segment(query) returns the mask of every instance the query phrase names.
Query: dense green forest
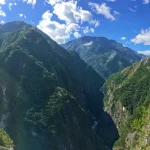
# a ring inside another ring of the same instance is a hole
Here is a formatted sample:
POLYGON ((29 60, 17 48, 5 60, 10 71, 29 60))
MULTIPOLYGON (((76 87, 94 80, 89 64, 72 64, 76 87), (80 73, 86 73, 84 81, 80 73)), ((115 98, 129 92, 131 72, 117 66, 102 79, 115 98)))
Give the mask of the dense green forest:
POLYGON ((150 104, 150 81, 149 76, 150 72, 149 67, 150 69, 150 59, 149 57, 125 69, 119 73, 117 73, 111 76, 107 81, 103 90, 104 90, 106 95, 105 98, 105 103, 106 109, 111 115, 115 121, 115 122, 118 127, 120 135, 120 139, 116 142, 116 147, 122 147, 122 149, 137 149, 142 148, 143 150, 147 150, 150 148, 149 141, 145 142, 149 137, 150 130, 149 129, 149 120, 150 114, 149 110, 150 104), (118 114, 118 119, 117 117, 118 114))
POLYGON ((118 137, 118 132, 113 123, 111 118, 105 117, 103 101, 103 94, 100 90, 104 83, 104 79, 96 73, 94 69, 83 61, 76 52, 69 53, 41 31, 34 27, 23 22, 10 22, 0 27, 0 95, 1 93, 0 101, 1 105, 0 110, 1 121, 1 126, 9 135, 13 141, 16 150, 47 150, 51 149, 56 150, 86 150, 103 150, 107 149, 106 147, 112 148, 113 144, 118 137), (105 122, 103 126, 99 123, 99 129, 101 132, 97 133, 92 127, 95 123, 99 121, 105 122), (108 140, 106 139, 110 136, 108 131, 113 132, 112 137, 108 140))

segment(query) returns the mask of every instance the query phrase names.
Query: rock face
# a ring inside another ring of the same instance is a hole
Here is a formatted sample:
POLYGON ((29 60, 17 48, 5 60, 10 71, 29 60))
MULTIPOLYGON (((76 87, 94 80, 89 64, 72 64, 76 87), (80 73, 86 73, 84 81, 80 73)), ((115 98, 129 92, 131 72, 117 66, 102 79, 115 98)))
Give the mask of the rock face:
POLYGON ((149 79, 150 73, 150 58, 148 57, 133 65, 132 66, 125 69, 119 73, 112 75, 107 81, 103 89, 105 93, 105 107, 106 111, 108 111, 113 119, 119 131, 120 137, 120 139, 116 142, 114 150, 149 150, 150 148, 150 121, 149 123, 150 117, 150 78, 149 79))
POLYGON ((107 38, 101 37, 94 37, 87 36, 74 40, 62 45, 65 48, 69 51, 71 51, 73 50, 77 52, 83 60, 94 68, 102 77, 107 78, 112 74, 117 72, 121 70, 126 67, 131 65, 137 61, 142 60, 140 59, 144 56, 138 54, 138 53, 126 47, 125 47, 121 44, 120 44, 113 40, 108 40, 107 38))
POLYGON ((77 53, 73 52, 71 54, 36 28, 22 22, 13 22, 0 26, 0 105, 0 127, 6 130, 14 142, 15 150, 71 150, 104 150, 108 147, 112 148, 110 143, 114 143, 114 139, 116 139, 116 135, 112 135, 109 141, 105 139, 111 135, 105 134, 105 137, 100 132, 96 136, 96 131, 91 130, 94 122, 101 120, 101 122, 107 122, 104 127, 99 124, 99 130, 109 127, 113 132, 117 133, 117 130, 108 123, 110 118, 109 119, 104 117, 103 102, 103 93, 98 90, 104 85, 104 79, 95 72, 94 69, 81 60, 77 53))

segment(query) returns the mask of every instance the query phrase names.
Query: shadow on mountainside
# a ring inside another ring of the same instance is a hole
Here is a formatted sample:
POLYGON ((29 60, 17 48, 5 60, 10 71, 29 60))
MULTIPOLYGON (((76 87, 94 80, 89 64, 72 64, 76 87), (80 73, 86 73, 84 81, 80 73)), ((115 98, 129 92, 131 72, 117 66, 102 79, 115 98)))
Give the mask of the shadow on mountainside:
POLYGON ((113 146, 117 139, 118 141, 119 137, 119 133, 115 124, 110 115, 106 112, 104 112, 100 118, 100 119, 97 123, 96 122, 94 127, 93 125, 93 128, 97 135, 101 137, 103 140, 106 146, 110 149, 112 149, 113 146))

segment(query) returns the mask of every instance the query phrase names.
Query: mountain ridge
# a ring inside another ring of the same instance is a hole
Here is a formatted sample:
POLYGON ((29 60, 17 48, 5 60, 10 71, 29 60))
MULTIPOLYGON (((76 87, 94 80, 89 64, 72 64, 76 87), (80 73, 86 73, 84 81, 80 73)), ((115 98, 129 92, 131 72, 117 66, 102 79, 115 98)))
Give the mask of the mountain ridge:
MULTIPOLYGON (((2 33, 0 37, 0 72, 1 76, 0 85, 0 91, 1 97, 0 102, 4 105, 1 105, 0 117, 5 117, 0 126, 3 124, 5 129, 14 142, 16 150, 30 150, 35 149, 40 150, 44 148, 46 150, 50 148, 56 150, 84 149, 91 150, 104 150, 106 146, 111 148, 112 144, 118 138, 118 134, 112 135, 112 139, 106 142, 105 138, 110 135, 106 134, 104 139, 101 134, 96 135, 96 132, 92 130, 92 126, 96 120, 104 116, 103 101, 103 93, 99 91, 100 87, 104 84, 104 79, 95 72, 93 68, 85 63, 79 56, 74 53, 71 54, 48 37, 41 31, 40 31, 35 27, 25 25, 26 27, 22 29, 20 26, 11 32, 2 33)), ((105 123, 105 128, 116 133, 117 131, 114 124, 109 124, 112 121, 110 117, 105 123)), ((99 126, 103 133, 104 126, 99 126)), ((13 26, 18 22, 12 22, 13 26)))
POLYGON ((85 36, 78 39, 73 40, 61 45, 69 51, 73 51, 71 50, 77 51, 77 52, 83 60, 94 68, 96 72, 106 79, 107 78, 112 74, 119 71, 128 66, 129 66, 135 62, 140 60, 143 56, 144 55, 139 55, 136 51, 132 50, 129 48, 125 47, 121 44, 117 42, 114 40, 110 40, 105 37, 85 36))
POLYGON ((109 113, 113 119, 119 131, 120 137, 120 139, 116 142, 115 146, 116 150, 137 149, 148 150, 150 147, 149 137, 150 131, 149 126, 150 126, 149 122, 150 114, 149 110, 150 104, 149 97, 150 97, 149 93, 150 93, 149 85, 150 81, 149 79, 150 69, 149 71, 150 65, 150 57, 147 57, 120 72, 110 76, 106 82, 103 91, 104 89, 105 97, 104 99, 105 103, 105 110, 109 112, 109 113))

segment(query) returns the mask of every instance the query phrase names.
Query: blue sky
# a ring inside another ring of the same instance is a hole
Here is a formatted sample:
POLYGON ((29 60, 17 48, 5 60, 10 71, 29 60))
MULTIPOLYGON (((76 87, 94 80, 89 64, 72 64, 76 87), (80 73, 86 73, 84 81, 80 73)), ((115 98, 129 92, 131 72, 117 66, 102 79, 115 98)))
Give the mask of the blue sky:
POLYGON ((3 24, 11 21, 22 20, 28 23, 32 24, 42 30, 58 43, 63 43, 67 41, 87 35, 94 36, 103 36, 108 38, 113 39, 122 44, 135 50, 140 51, 144 51, 145 54, 150 54, 150 0, 0 0, 0 20, 1 24, 3 24))

